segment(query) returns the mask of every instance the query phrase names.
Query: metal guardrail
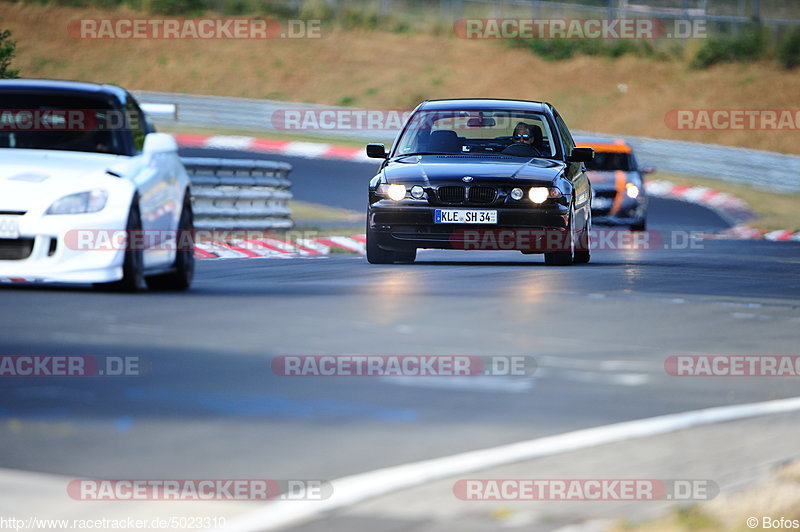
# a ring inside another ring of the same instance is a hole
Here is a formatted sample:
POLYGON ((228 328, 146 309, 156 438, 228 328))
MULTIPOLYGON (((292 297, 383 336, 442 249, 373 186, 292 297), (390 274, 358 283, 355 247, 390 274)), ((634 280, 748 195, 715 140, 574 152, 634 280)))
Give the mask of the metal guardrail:
POLYGON ((709 144, 626 136, 625 138, 632 146, 640 163, 644 166, 654 166, 661 170, 673 173, 710 177, 725 181, 770 189, 775 191, 796 193, 800 192, 800 156, 757 150, 709 144))
POLYGON ((253 229, 258 230, 291 228, 293 224, 290 217, 291 211, 287 203, 292 196, 289 190, 291 184, 288 175, 292 167, 288 163, 271 161, 206 158, 181 158, 191 180, 195 223, 196 229, 253 229))
MULTIPOLYGON (((800 192, 800 156, 750 149, 680 141, 624 136, 630 141, 637 153, 637 158, 642 165, 652 165, 666 172, 702 176, 732 182, 760 186, 780 192, 800 192)), ((156 123, 259 132, 277 131, 272 122, 272 113, 289 109, 333 109, 334 107, 289 102, 139 91, 136 95, 140 101, 156 103, 172 103, 178 106, 175 120, 162 120, 158 117, 153 117, 156 123)), ((358 138, 367 141, 384 141, 391 144, 396 133, 391 131, 340 131, 302 131, 305 136, 312 136, 316 133, 327 138, 358 138)), ((610 136, 607 134, 575 131, 576 135, 610 136)))

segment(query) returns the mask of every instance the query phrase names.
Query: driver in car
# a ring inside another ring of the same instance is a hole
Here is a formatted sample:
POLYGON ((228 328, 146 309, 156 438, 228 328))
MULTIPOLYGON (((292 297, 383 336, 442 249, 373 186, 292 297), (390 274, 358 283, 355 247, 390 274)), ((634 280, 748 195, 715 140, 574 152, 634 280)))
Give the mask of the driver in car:
POLYGON ((502 152, 503 154, 528 157, 538 157, 542 155, 534 145, 533 131, 531 127, 523 122, 519 122, 514 128, 513 137, 513 143, 507 147, 502 152))

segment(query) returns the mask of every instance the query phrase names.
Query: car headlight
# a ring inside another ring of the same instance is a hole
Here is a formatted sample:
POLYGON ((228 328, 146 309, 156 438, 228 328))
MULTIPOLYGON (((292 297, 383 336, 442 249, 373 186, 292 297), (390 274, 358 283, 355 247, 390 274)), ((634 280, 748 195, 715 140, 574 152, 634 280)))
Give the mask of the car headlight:
POLYGON ((53 203, 45 213, 49 215, 76 214, 81 214, 97 212, 103 209, 107 203, 108 193, 106 190, 98 189, 69 195, 61 198, 53 203))
POLYGON ((537 204, 541 204, 542 203, 549 198, 558 198, 562 195, 560 190, 556 187, 532 187, 528 192, 528 196, 531 201, 537 204))
POLYGON ((640 191, 639 187, 634 184, 630 183, 629 182, 626 186, 626 195, 630 198, 634 199, 638 197, 640 192, 640 191))
POLYGON ((531 201, 535 203, 540 204, 544 202, 549 196, 549 192, 547 188, 543 187, 534 187, 530 189, 528 194, 531 201))
POLYGON ((389 198, 395 201, 400 201, 406 197, 406 189, 405 185, 399 184, 383 184, 378 186, 377 192, 381 195, 389 198))
POLYGON ((423 187, 419 186, 420 185, 416 185, 411 188, 410 193, 413 198, 417 199, 421 199, 423 198, 425 193, 423 187))

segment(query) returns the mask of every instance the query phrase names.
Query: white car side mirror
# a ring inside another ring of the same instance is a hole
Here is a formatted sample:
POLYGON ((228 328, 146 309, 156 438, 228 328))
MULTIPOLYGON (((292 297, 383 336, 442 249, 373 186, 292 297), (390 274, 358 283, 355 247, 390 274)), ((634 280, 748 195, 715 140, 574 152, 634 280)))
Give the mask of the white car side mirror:
POLYGON ((162 153, 178 152, 178 146, 175 140, 171 135, 163 133, 151 133, 146 136, 144 141, 143 152, 145 156, 162 153))

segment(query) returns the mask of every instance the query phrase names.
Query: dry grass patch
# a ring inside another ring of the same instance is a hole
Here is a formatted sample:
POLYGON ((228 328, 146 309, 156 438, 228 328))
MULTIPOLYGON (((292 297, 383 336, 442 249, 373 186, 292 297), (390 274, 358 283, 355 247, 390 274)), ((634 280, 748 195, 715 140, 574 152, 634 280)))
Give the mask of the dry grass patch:
POLYGON ((350 105, 371 108, 408 108, 427 98, 468 97, 501 97, 552 101, 562 111, 571 127, 585 130, 725 144, 800 154, 800 132, 674 131, 664 125, 664 115, 671 109, 716 108, 797 108, 796 95, 800 93, 800 76, 795 72, 779 70, 772 62, 723 65, 700 71, 689 70, 684 62, 625 56, 617 60, 585 56, 559 62, 547 62, 522 49, 511 49, 498 42, 459 39, 449 36, 324 28, 322 39, 254 41, 77 40, 70 37, 65 28, 71 18, 145 16, 126 9, 110 10, 4 3, 0 26, 12 29, 19 48, 16 64, 24 76, 109 82, 129 88, 350 105))

